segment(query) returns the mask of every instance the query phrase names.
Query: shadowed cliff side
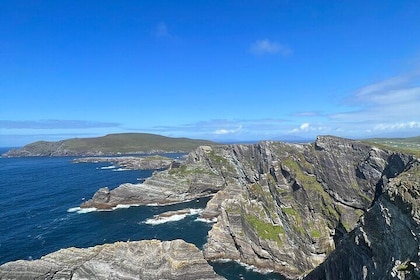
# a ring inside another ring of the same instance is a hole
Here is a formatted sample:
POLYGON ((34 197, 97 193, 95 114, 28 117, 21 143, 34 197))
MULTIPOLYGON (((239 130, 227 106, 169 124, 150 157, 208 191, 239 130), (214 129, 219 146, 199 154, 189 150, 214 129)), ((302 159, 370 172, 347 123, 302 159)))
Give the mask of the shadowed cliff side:
POLYGON ((383 279, 420 279, 420 187, 420 164, 417 162, 395 178, 384 184, 384 192, 362 218, 359 225, 339 244, 334 252, 329 256, 325 262, 308 275, 305 279, 383 279))
POLYGON ((275 270, 291 278, 303 276, 321 264, 350 232, 355 229, 361 216, 373 205, 381 199, 386 182, 400 174, 417 160, 412 156, 380 149, 360 142, 329 136, 320 136, 313 144, 301 145, 276 142, 263 142, 252 145, 203 146, 189 154, 186 163, 155 174, 141 185, 125 184, 113 190, 105 188, 98 191, 91 200, 86 202, 82 207, 110 208, 120 204, 174 203, 209 195, 215 194, 202 214, 202 218, 218 218, 217 222, 209 233, 208 241, 203 250, 206 260, 227 259, 238 260, 261 269, 275 270))
POLYGON ((254 265, 261 269, 274 269, 291 278, 300 276, 320 265, 334 249, 339 240, 355 227, 359 219, 382 192, 382 182, 397 175, 415 160, 411 156, 385 151, 354 141, 333 137, 319 137, 313 145, 298 145, 270 142, 266 142, 251 146, 233 146, 230 155, 225 157, 242 171, 238 181, 244 184, 229 184, 208 203, 208 211, 219 212, 218 221, 209 233, 208 243, 203 247, 206 259, 230 258, 254 265))

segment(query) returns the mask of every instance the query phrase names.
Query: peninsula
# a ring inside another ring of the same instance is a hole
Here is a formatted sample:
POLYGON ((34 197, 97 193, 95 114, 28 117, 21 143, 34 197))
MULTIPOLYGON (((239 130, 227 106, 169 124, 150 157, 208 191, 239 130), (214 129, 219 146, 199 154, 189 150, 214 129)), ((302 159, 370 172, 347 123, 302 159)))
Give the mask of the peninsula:
POLYGON ((21 148, 11 150, 2 155, 2 157, 25 157, 48 156, 101 156, 110 155, 133 154, 148 154, 159 153, 182 152, 189 152, 202 145, 211 145, 216 143, 210 141, 185 138, 172 138, 159 135, 142 133, 123 133, 121 134, 110 134, 102 137, 86 138, 76 138, 53 142, 41 141, 29 144, 21 148))

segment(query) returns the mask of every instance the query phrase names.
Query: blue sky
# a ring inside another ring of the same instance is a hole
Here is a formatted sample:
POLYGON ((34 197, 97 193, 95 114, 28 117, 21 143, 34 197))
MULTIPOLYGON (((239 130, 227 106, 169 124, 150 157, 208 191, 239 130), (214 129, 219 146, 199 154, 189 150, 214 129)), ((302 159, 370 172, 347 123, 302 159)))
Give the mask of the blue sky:
POLYGON ((0 146, 19 146, 38 140, 56 140, 77 137, 87 137, 124 132, 144 132, 176 137, 204 138, 219 141, 277 139, 310 139, 323 133, 352 138, 420 136, 420 1, 214 1, 205 0, 185 1, 113 1, 103 0, 19 1, 5 0, 0 2, 0 146))

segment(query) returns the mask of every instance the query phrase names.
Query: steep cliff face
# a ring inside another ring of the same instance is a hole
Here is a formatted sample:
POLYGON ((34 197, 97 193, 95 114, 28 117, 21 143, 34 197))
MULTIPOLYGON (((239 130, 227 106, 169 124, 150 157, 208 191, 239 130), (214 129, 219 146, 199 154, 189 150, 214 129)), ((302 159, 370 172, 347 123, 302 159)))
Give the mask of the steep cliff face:
POLYGON ((379 196, 382 192, 383 181, 395 176, 402 172, 414 159, 409 156, 384 151, 353 141, 332 137, 319 137, 313 145, 297 145, 269 142, 248 146, 234 146, 224 149, 224 157, 238 170, 234 183, 229 184, 208 203, 208 210, 212 213, 220 213, 218 221, 209 233, 209 239, 204 248, 205 257, 209 259, 230 258, 254 265, 261 269, 274 269, 291 278, 300 276, 320 265, 333 250, 340 239, 355 227, 359 219, 379 196))
MULTIPOLYGON (((229 259, 238 260, 261 269, 275 270, 291 278, 303 277, 326 260, 334 257, 344 245, 360 230, 359 221, 374 220, 376 209, 392 207, 384 204, 390 180, 402 175, 404 171, 415 164, 416 159, 409 155, 383 150, 355 141, 328 136, 321 136, 313 144, 301 145, 276 142, 264 142, 253 145, 204 146, 189 154, 186 163, 155 174, 141 185, 125 184, 114 190, 102 189, 89 201, 82 206, 87 207, 111 207, 120 204, 174 203, 211 194, 215 194, 201 215, 205 218, 217 218, 218 220, 209 233, 207 244, 203 248, 206 260, 229 259)), ((320 268, 317 273, 310 276, 323 278, 330 270, 320 268)), ((370 234, 375 234, 374 226, 370 234)))
POLYGON ((420 279, 420 164, 416 162, 402 173, 384 184, 384 192, 362 218, 359 225, 339 244, 334 252, 329 256, 325 262, 308 275, 305 279, 420 279))
POLYGON ((195 279, 224 279, 217 275, 203 257, 202 253, 193 245, 180 240, 169 241, 147 240, 149 241, 125 242, 120 242, 83 249, 71 248, 58 251, 45 256, 38 260, 10 262, 0 266, 0 279, 98 279, 195 279))
POLYGON ((172 165, 169 170, 165 170, 160 172, 156 172, 142 184, 124 184, 115 189, 111 190, 105 187, 97 191, 92 198, 80 206, 86 208, 94 207, 100 209, 109 209, 119 204, 139 204, 143 205, 150 204, 167 204, 181 202, 211 195, 224 188, 226 183, 222 174, 226 171, 225 159, 220 156, 214 154, 213 149, 209 146, 203 146, 198 148, 195 152, 191 153, 185 163, 181 165, 177 164, 172 165))

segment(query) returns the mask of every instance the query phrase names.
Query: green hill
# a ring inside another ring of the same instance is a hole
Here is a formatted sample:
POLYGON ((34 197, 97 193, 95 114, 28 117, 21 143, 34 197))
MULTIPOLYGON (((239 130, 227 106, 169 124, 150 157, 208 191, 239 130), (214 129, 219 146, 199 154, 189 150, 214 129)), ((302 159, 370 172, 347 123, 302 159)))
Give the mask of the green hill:
POLYGON ((159 135, 142 133, 124 133, 120 134, 110 134, 102 137, 86 138, 76 138, 53 142, 41 141, 29 144, 19 149, 11 150, 1 156, 6 157, 44 156, 72 156, 95 155, 107 155, 126 154, 147 153, 170 152, 189 152, 202 145, 209 145, 216 144, 215 142, 185 138, 172 138, 159 135))
POLYGON ((420 136, 415 136, 417 137, 399 138, 373 138, 364 140, 362 141, 382 148, 383 148, 396 151, 408 153, 416 155, 418 157, 420 157, 420 136))

